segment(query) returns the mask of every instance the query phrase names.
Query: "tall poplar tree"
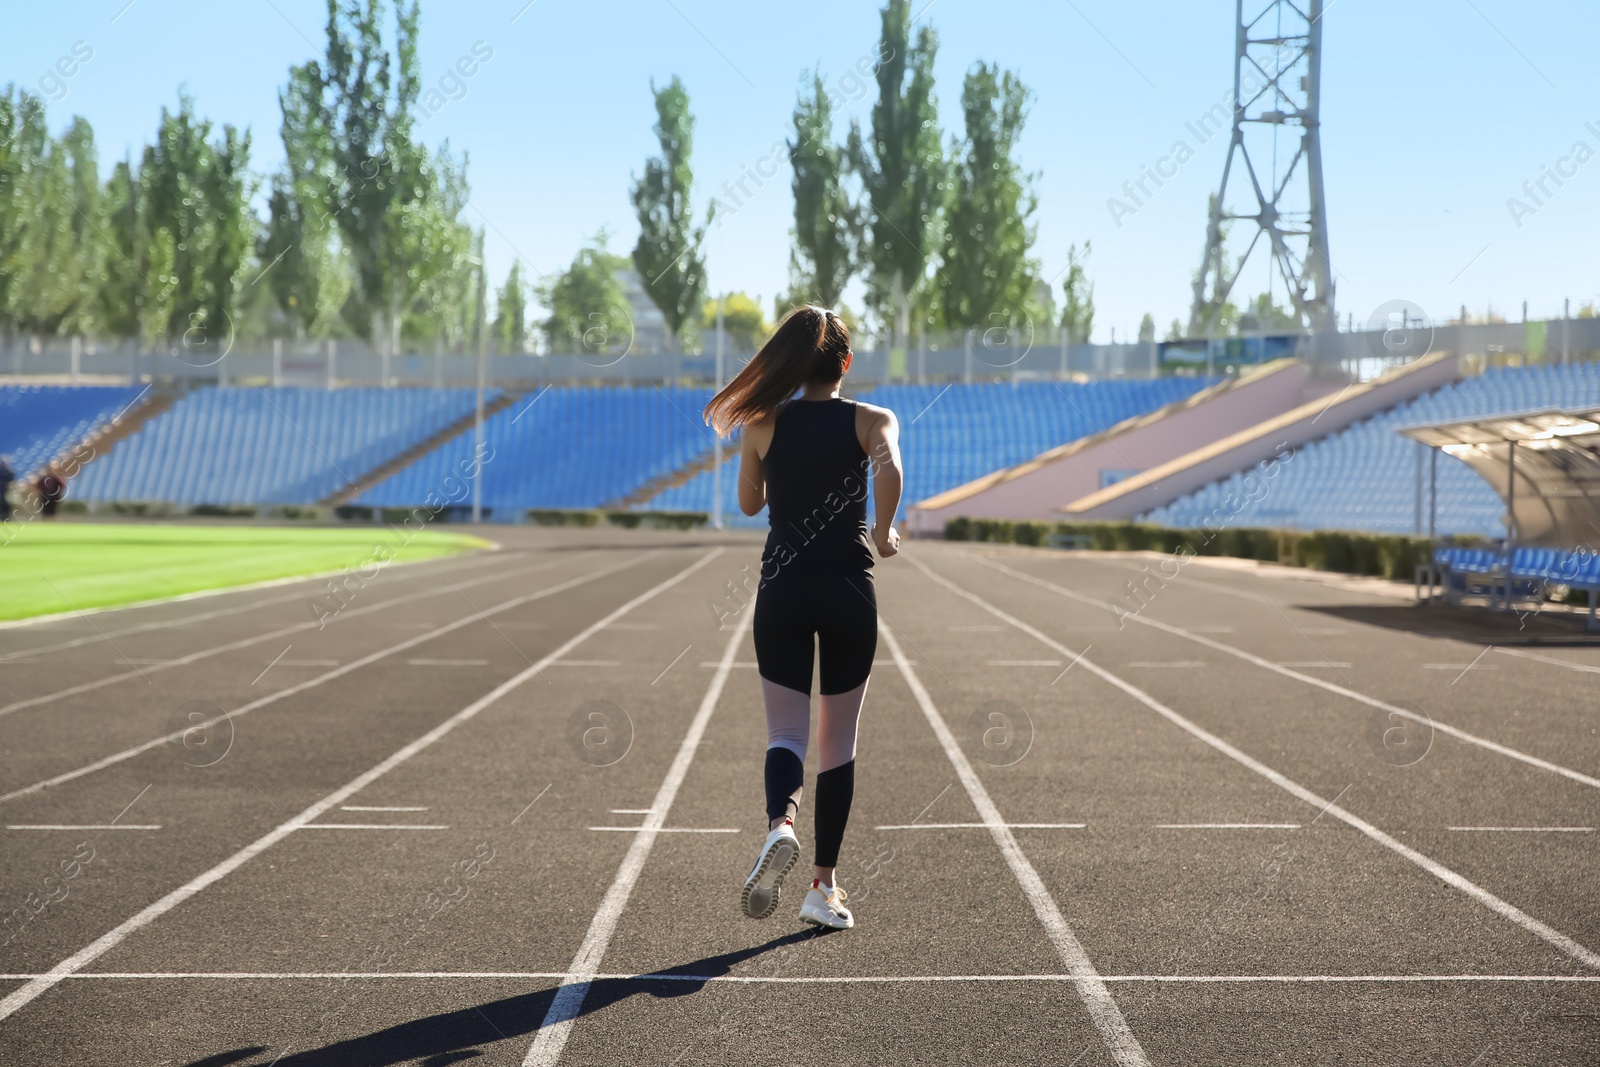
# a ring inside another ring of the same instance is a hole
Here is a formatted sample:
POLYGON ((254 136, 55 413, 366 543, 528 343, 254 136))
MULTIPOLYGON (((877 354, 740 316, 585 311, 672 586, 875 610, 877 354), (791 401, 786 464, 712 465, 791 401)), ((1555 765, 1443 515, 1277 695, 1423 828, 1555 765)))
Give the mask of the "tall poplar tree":
POLYGON ((678 344, 682 330, 698 312, 705 286, 705 265, 703 252, 706 224, 696 226, 693 220, 691 159, 694 121, 683 82, 676 75, 666 87, 657 90, 652 82, 657 118, 654 128, 662 154, 646 159, 644 175, 636 180, 631 194, 641 231, 631 257, 647 292, 664 317, 670 345, 678 344))

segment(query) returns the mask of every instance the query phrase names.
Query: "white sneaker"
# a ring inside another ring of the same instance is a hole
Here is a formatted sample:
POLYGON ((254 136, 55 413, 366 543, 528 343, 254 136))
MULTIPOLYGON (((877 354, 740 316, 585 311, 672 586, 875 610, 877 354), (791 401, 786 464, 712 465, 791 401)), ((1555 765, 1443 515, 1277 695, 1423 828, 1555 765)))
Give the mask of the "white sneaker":
POLYGON ((801 908, 799 917, 802 921, 813 925, 835 929, 851 929, 854 924, 853 914, 843 905, 847 898, 846 892, 839 886, 824 888, 814 881, 801 908))
POLYGON ((778 906, 783 881, 798 859, 800 848, 791 823, 786 821, 767 836, 760 855, 744 884, 741 897, 741 906, 746 915, 755 919, 766 919, 778 906))

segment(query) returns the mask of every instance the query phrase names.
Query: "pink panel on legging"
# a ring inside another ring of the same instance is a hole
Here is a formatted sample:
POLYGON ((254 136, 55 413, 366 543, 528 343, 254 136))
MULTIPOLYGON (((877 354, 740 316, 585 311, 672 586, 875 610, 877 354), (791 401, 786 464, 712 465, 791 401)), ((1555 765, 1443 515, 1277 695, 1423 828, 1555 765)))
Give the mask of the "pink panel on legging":
POLYGON ((843 693, 819 696, 818 750, 820 771, 827 771, 852 761, 855 757, 859 716, 870 677, 856 687, 843 693))
MULTIPOLYGON (((850 762, 855 756, 859 716, 870 678, 854 688, 843 693, 819 696, 818 750, 820 771, 826 771, 850 762)), ((803 761, 807 751, 810 729, 810 698, 808 694, 774 683, 764 677, 761 681, 769 736, 768 748, 781 747, 793 752, 803 761)))

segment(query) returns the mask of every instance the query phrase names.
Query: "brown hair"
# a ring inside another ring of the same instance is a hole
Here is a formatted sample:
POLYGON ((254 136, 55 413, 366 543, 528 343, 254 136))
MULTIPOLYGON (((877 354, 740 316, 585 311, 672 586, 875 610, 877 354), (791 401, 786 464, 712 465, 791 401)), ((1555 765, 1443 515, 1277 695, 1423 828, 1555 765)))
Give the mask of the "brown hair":
POLYGON ((751 360, 705 407, 703 416, 721 436, 769 416, 806 384, 832 384, 842 379, 845 361, 852 351, 849 331, 836 312, 809 304, 792 310, 751 360))

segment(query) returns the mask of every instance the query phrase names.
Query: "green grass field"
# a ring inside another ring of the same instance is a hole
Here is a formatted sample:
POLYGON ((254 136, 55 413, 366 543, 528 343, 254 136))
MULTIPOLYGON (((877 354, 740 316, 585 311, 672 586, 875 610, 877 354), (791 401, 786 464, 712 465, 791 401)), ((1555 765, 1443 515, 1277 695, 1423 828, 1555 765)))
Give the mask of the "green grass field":
POLYGON ((401 546, 399 534, 387 527, 360 529, 61 523, 34 521, 23 526, 9 543, 0 545, 0 621, 132 603, 283 578, 351 568, 368 570, 376 546, 389 546, 395 561, 421 560, 487 547, 488 541, 462 534, 422 531, 401 546))

